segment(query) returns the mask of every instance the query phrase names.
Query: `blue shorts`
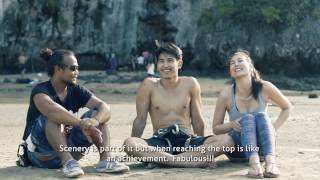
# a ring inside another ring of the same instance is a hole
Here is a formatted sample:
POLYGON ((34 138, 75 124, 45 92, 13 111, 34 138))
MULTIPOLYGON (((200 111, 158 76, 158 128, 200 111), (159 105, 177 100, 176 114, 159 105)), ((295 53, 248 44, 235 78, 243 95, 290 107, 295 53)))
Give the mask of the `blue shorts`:
MULTIPOLYGON (((53 169, 60 168, 62 165, 61 161, 57 154, 51 146, 48 141, 45 134, 45 128, 48 121, 47 117, 40 115, 36 120, 36 122, 32 129, 30 134, 32 143, 36 146, 35 152, 28 151, 28 157, 32 165, 41 168, 46 168, 53 169)), ((91 146, 93 144, 88 141, 86 137, 78 126, 71 128, 70 133, 67 138, 67 143, 68 147, 80 147, 83 149, 91 146)), ((93 111, 89 110, 80 118, 91 117, 93 111)), ((84 153, 83 151, 78 153, 84 153)))

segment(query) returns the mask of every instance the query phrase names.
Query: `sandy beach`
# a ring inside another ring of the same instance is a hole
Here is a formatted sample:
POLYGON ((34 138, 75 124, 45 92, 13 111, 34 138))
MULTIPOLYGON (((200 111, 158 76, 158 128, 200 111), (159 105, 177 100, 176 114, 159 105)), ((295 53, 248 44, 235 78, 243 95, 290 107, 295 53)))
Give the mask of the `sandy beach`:
MULTIPOLYGON (((287 96, 294 105, 294 109, 292 114, 288 120, 277 133, 277 157, 279 166, 281 171, 281 175, 278 179, 315 180, 320 178, 320 171, 316 169, 320 166, 320 131, 317 130, 320 125, 320 103, 319 99, 310 99, 304 95, 287 96)), ((6 92, 10 95, 1 94, 0 113, 0 161, 0 179, 11 179, 15 180, 20 179, 62 179, 64 178, 60 170, 39 169, 30 167, 24 168, 15 166, 17 146, 20 142, 25 124, 25 120, 28 107, 28 96, 23 98, 18 92, 12 93, 6 92), (5 96, 10 97, 6 99, 5 96)), ((123 174, 106 174, 96 173, 93 166, 97 163, 99 157, 97 152, 92 152, 80 161, 81 166, 84 168, 85 174, 81 179, 158 179, 162 178, 171 179, 248 179, 244 176, 247 172, 247 165, 239 163, 232 163, 223 155, 215 159, 218 167, 214 169, 182 168, 169 168, 145 169, 143 163, 133 162, 126 163, 130 166, 131 171, 123 174)), ((129 99, 124 95, 119 94, 109 101, 109 95, 102 98, 111 104, 112 118, 109 123, 109 127, 111 132, 111 144, 115 147, 120 147, 125 139, 130 136, 133 120, 135 116, 135 110, 134 95, 128 95, 129 99), (117 97, 122 100, 117 101, 117 97)), ((202 110, 206 124, 205 135, 212 135, 211 129, 214 106, 216 98, 210 95, 203 97, 203 106, 202 110)), ((147 138, 151 136, 152 130, 150 120, 148 120, 147 126, 142 137, 147 138)), ((268 113, 273 120, 279 111, 276 107, 270 105, 268 113)), ((200 80, 201 85, 205 91, 211 86, 207 85, 213 81, 205 80, 200 80)), ((112 154, 119 156, 126 154, 120 151, 112 154)), ((2 88, 9 85, 2 83, 2 88)), ((86 110, 82 109, 80 114, 86 110)), ((28 91, 21 94, 28 94, 28 91)), ((137 84, 131 86, 135 88, 137 84)))

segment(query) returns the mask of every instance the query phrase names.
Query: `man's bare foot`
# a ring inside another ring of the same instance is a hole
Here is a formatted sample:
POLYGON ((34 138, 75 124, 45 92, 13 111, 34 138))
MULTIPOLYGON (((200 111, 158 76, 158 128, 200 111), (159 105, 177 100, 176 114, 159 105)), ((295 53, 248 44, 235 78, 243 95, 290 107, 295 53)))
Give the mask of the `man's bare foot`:
POLYGON ((208 163, 206 169, 213 169, 217 168, 217 165, 215 161, 211 161, 209 162, 208 163))
POLYGON ((146 164, 145 168, 148 169, 153 169, 160 168, 160 165, 150 162, 151 163, 146 163, 146 164))

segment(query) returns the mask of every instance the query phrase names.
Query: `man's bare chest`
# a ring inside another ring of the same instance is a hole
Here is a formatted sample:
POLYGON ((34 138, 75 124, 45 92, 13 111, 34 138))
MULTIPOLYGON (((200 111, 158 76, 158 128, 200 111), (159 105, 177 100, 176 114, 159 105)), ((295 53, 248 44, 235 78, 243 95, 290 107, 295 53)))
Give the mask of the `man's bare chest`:
POLYGON ((180 113, 185 111, 189 111, 191 98, 189 93, 185 92, 156 92, 152 94, 151 99, 151 106, 152 110, 156 112, 169 113, 175 113, 173 112, 180 113))

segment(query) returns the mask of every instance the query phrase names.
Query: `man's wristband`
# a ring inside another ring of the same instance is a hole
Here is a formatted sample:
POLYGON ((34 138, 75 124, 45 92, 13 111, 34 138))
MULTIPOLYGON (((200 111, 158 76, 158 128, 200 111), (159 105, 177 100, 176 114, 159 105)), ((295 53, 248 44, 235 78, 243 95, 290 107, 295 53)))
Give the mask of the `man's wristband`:
POLYGON ((79 123, 80 128, 82 128, 87 129, 89 126, 85 124, 84 125, 84 120, 81 119, 79 123))

